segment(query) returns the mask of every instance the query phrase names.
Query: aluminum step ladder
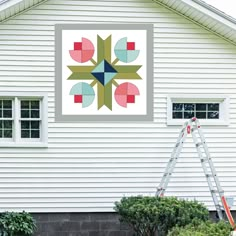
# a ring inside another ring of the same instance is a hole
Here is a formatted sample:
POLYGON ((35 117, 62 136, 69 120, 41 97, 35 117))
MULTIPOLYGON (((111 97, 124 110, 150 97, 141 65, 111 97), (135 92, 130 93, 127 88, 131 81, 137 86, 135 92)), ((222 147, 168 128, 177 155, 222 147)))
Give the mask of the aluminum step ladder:
POLYGON ((225 215, 226 215, 233 229, 235 226, 234 220, 231 214, 230 209, 227 202, 222 189, 215 169, 211 158, 208 149, 198 118, 193 117, 193 118, 186 122, 185 123, 180 133, 175 146, 173 150, 170 158, 160 183, 157 189, 156 196, 164 196, 165 191, 167 187, 180 154, 183 147, 184 142, 188 134, 192 134, 192 137, 197 150, 198 155, 200 159, 203 170, 206 177, 209 188, 219 219, 223 220, 225 215))

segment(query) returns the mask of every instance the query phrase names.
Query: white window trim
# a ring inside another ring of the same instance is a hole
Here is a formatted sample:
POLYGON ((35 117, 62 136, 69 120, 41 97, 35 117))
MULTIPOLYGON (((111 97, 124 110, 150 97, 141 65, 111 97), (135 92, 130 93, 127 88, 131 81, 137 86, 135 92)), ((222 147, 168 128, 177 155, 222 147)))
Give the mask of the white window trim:
POLYGON ((4 148, 13 147, 26 147, 30 148, 35 147, 48 147, 48 98, 47 93, 39 92, 41 93, 25 92, 0 92, 0 98, 9 99, 10 99, 14 100, 13 105, 13 137, 12 141, 2 139, 0 143, 0 147, 6 147, 4 148), (28 140, 24 140, 20 138, 20 124, 18 121, 20 120, 20 116, 19 101, 22 99, 40 99, 40 104, 41 104, 40 108, 41 128, 40 133, 41 137, 39 141, 28 140))
POLYGON ((213 119, 209 120, 205 119, 199 119, 201 124, 204 125, 228 126, 230 124, 229 119, 229 108, 230 100, 229 96, 225 95, 211 94, 212 95, 194 94, 184 94, 186 95, 172 94, 174 95, 169 95, 167 98, 167 125, 183 125, 186 120, 189 120, 187 119, 173 119, 172 116, 172 104, 177 102, 182 103, 186 102, 199 103, 203 102, 204 103, 210 103, 215 102, 220 103, 220 110, 219 115, 220 115, 219 119, 215 120, 213 119))

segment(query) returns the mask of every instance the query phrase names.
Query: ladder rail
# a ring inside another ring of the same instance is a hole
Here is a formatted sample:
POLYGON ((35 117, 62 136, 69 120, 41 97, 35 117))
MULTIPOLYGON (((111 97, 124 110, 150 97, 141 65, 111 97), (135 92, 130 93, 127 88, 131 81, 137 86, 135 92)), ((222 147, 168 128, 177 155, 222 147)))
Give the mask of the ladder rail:
POLYGON ((156 192, 156 196, 163 196, 167 187, 173 171, 177 162, 178 158, 183 146, 183 144, 187 136, 186 129, 188 122, 186 122, 183 128, 179 134, 177 141, 173 150, 171 154, 171 157, 168 162, 163 176, 159 185, 156 192))
POLYGON ((236 231, 234 220, 231 214, 230 209, 228 205, 222 188, 215 168, 207 146, 206 141, 199 122, 197 118, 193 117, 193 118, 186 122, 185 122, 183 127, 178 137, 177 142, 171 154, 171 157, 168 162, 163 176, 157 189, 156 196, 163 196, 167 187, 181 152, 185 141, 187 137, 187 135, 191 133, 201 163, 210 191, 216 210, 220 219, 224 218, 224 211, 232 227, 236 231), (195 130, 198 135, 199 137, 195 134, 195 130))
MULTIPOLYGON (((192 133, 192 136, 195 144, 198 155, 200 158, 201 165, 203 169, 208 185, 213 201, 217 211, 218 215, 220 219, 223 219, 223 216, 221 207, 218 199, 214 190, 214 188, 210 178, 211 178, 211 174, 213 177, 215 174, 211 172, 210 174, 207 168, 206 163, 208 157, 203 157, 202 153, 200 149, 201 148, 199 144, 198 146, 198 141, 196 136, 193 131, 192 133)), ((216 185, 216 181, 214 181, 215 183, 216 185)))

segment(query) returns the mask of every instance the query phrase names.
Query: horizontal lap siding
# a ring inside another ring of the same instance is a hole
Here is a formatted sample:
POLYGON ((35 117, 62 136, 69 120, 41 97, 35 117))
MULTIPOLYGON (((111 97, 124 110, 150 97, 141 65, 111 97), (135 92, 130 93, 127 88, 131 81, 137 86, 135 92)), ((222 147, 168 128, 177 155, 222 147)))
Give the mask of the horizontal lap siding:
MULTIPOLYGON (((43 91, 48 92, 49 140, 49 149, 23 148, 2 148, 0 152, 0 210, 19 210, 23 209, 33 212, 84 212, 112 211, 113 203, 121 197, 139 194, 153 195, 161 177, 179 132, 180 127, 167 127, 167 95, 172 94, 198 93, 203 94, 227 94, 231 97, 230 104, 230 127, 208 127, 204 129, 211 153, 223 187, 227 195, 236 195, 235 185, 236 179, 235 174, 236 162, 235 158, 236 146, 236 50, 234 46, 185 19, 148 0, 79 1, 49 0, 49 1, 6 22, 0 26, 0 91, 43 91), (94 23, 154 23, 154 122, 129 124, 123 123, 88 123, 55 123, 55 110, 54 83, 55 79, 54 42, 54 23, 94 23)), ((192 143, 190 139, 188 139, 166 194, 189 198, 195 198, 206 203, 211 210, 213 205, 202 170, 192 143)))

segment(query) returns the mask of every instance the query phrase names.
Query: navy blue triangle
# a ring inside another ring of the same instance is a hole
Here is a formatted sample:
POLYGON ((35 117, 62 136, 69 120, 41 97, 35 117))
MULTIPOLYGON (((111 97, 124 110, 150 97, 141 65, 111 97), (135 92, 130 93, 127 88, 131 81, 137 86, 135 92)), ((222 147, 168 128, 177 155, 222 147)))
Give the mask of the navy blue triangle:
POLYGON ((104 61, 104 72, 113 72, 111 73, 117 72, 105 59, 104 61))
POLYGON ((103 86, 105 82, 104 79, 104 73, 102 72, 93 72, 91 73, 103 86))

